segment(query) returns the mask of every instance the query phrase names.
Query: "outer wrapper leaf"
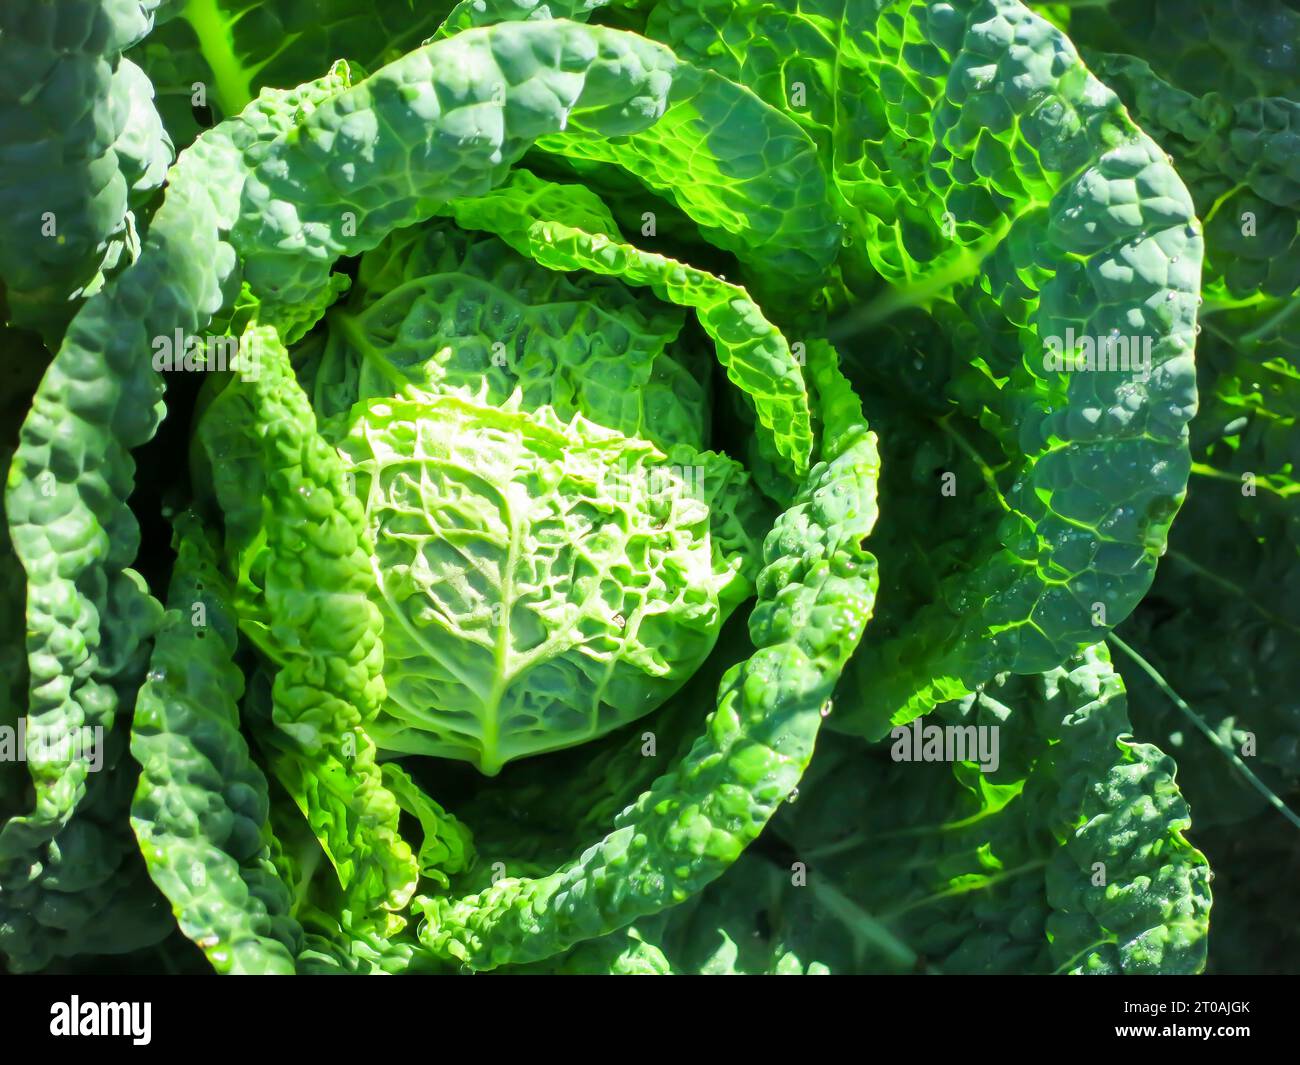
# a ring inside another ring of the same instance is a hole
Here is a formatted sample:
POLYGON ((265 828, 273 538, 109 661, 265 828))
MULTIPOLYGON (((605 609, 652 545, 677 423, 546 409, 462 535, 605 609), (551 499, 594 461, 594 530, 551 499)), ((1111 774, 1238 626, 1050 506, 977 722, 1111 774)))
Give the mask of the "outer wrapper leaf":
POLYGON ((374 923, 395 931, 417 881, 416 860, 398 832, 399 805, 383 784, 372 741, 364 728, 384 698, 382 620, 370 597, 369 548, 359 503, 345 491, 340 457, 318 434, 310 405, 293 375, 286 350, 272 327, 251 325, 241 339, 241 374, 208 410, 209 424, 222 419, 238 430, 260 459, 260 500, 246 500, 237 465, 226 468, 220 440, 206 440, 220 500, 239 520, 228 525, 226 551, 235 574, 239 624, 276 666, 272 689, 274 731, 263 736, 275 775, 300 808, 334 866, 357 928, 374 923))
POLYGON ((1295 42, 1300 20, 1292 5, 1269 0, 1256 3, 1143 0, 1057 12, 1093 68, 1120 94, 1134 117, 1170 153, 1206 222, 1206 276, 1196 359, 1202 407, 1192 426, 1192 478, 1185 507, 1150 595, 1120 633, 1161 680, 1157 684, 1138 663, 1119 659, 1136 698, 1135 722, 1179 759, 1181 785, 1197 812, 1197 839, 1216 868, 1215 935, 1211 938, 1210 972, 1291 972, 1299 942, 1291 905, 1265 886, 1293 879, 1300 791, 1300 706, 1295 695, 1294 647, 1300 632, 1300 492, 1295 481, 1300 452, 1300 188, 1295 139, 1300 123, 1295 42))
POLYGON ((292 974, 301 931, 290 915, 290 895, 276 874, 270 859, 267 782, 239 729, 238 701, 243 691, 243 675, 233 660, 239 636, 231 609, 233 595, 218 567, 216 555, 193 514, 177 521, 177 560, 169 595, 169 616, 157 638, 146 683, 141 687, 133 722, 131 752, 142 769, 130 820, 154 883, 167 895, 182 932, 200 947, 218 973, 292 974))
POLYGON ((130 262, 139 251, 139 235, 149 214, 133 216, 160 185, 172 157, 172 144, 155 111, 149 79, 121 53, 149 32, 159 0, 38 0, 6 5, 0 12, 0 63, 11 74, 0 94, 0 125, 6 132, 0 151, 0 272, 9 321, 40 332, 53 350, 83 298, 102 284, 105 274, 130 262))
POLYGON ((723 878, 683 905, 532 969, 565 972, 741 973, 1182 974, 1197 972, 1205 965, 1210 904, 1209 873, 1204 857, 1185 838, 1189 811, 1174 782, 1171 758, 1130 737, 1122 684, 1100 644, 1059 669, 1035 678, 1004 677, 977 696, 941 707, 923 721, 941 728, 998 727, 1000 765, 988 775, 975 763, 894 762, 889 741, 874 747, 843 736, 828 735, 800 786, 800 799, 782 810, 763 839, 723 878))
POLYGON ((573 125, 603 136, 620 136, 650 125, 662 113, 676 63, 664 47, 617 31, 552 22, 503 25, 469 32, 416 49, 305 118, 296 134, 276 144, 245 187, 241 221, 232 236, 245 258, 247 281, 272 314, 281 316, 325 290, 333 259, 373 248, 393 229, 430 217, 439 201, 485 192, 501 181, 510 167, 540 135, 573 125), (352 164, 358 152, 373 161, 364 168, 352 164))

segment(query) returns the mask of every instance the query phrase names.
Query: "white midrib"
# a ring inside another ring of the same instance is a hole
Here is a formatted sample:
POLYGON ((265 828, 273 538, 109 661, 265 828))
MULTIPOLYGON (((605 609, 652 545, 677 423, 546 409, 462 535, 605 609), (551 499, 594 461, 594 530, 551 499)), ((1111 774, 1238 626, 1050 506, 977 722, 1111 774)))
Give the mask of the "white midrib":
POLYGON ((517 520, 514 511, 516 502, 507 491, 503 491, 502 496, 509 535, 509 547, 500 583, 501 591, 501 615, 494 650, 493 684, 482 707, 482 758, 481 771, 493 776, 505 762, 501 759, 499 711, 511 676, 510 661, 510 617, 514 594, 515 575, 518 558, 521 526, 525 523, 517 520))

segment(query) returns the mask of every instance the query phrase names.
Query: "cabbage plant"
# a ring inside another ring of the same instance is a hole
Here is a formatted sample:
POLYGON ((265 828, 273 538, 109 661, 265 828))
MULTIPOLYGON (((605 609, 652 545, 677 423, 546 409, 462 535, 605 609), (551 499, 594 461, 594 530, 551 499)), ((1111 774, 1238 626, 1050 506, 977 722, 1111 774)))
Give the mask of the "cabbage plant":
MULTIPOLYGON (((142 112, 179 151, 160 194, 117 156, 138 197, 105 200, 93 253, 46 278, 59 306, 38 321, 12 302, 11 330, 39 323, 53 355, 38 385, 17 383, 5 512, 17 595, 6 602, 7 715, 63 753, 0 778, 0 947, 13 970, 37 970, 85 954, 199 960, 220 972, 661 972, 978 971, 1193 973, 1206 965, 1210 875, 1167 752, 1137 739, 1106 640, 1147 594, 1190 477, 1204 228, 1174 164, 1053 23, 1015 0, 752 3, 742 0, 429 5, 340 5, 304 26, 293 4, 125 5, 146 21, 102 41, 104 107, 142 70, 158 95, 142 112), (998 738, 999 753, 909 757, 895 746, 928 727, 998 738), (66 741, 99 727, 104 772, 66 741), (129 263, 104 258, 120 231, 140 236, 129 263)), ((41 265, 0 261, 9 292, 41 265)), ((61 10, 70 24, 123 6, 61 10)))

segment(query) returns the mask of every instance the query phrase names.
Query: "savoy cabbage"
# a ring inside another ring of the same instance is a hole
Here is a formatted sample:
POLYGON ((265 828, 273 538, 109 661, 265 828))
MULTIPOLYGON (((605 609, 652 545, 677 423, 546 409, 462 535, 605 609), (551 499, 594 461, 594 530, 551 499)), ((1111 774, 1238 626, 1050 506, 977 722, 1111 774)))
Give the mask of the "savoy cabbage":
POLYGON ((455 4, 193 0, 43 0, 0 11, 0 51, 29 87, 0 91, 6 489, 0 548, 0 953, 10 971, 427 972, 891 972, 1185 973, 1296 966, 1291 915, 1250 901, 1294 866, 1300 728, 1289 681, 1295 619, 1296 55, 1273 44, 1300 25, 1291 4, 1212 5, 1202 0, 1027 5, 1015 0, 468 0, 455 4))

